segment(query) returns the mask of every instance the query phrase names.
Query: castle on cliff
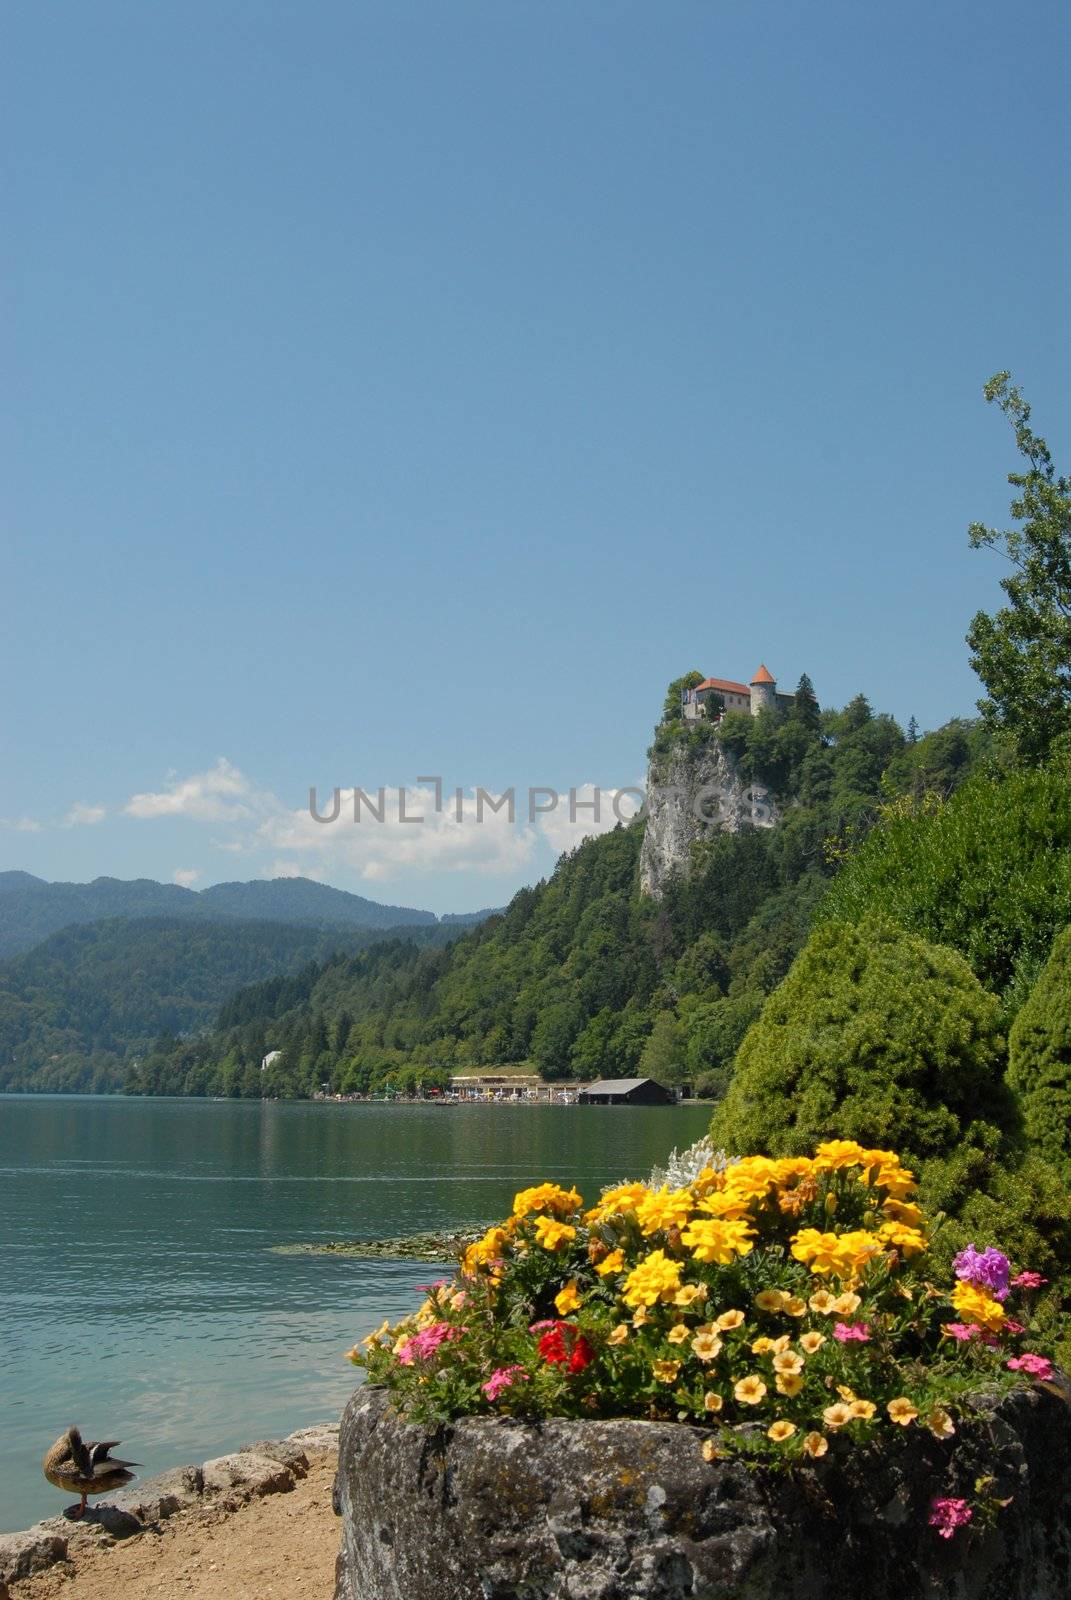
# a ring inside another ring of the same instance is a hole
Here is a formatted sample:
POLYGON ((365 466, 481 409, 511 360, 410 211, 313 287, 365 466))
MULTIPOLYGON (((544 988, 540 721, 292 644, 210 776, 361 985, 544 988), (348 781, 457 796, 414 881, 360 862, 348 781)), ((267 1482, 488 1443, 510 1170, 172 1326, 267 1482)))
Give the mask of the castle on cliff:
POLYGON ((761 710, 786 710, 793 705, 794 695, 777 693, 776 680, 764 664, 760 665, 749 684, 709 677, 690 689, 683 690, 681 708, 684 721, 694 721, 705 715, 706 704, 712 695, 720 698, 726 712, 749 711, 752 716, 757 716, 761 710))

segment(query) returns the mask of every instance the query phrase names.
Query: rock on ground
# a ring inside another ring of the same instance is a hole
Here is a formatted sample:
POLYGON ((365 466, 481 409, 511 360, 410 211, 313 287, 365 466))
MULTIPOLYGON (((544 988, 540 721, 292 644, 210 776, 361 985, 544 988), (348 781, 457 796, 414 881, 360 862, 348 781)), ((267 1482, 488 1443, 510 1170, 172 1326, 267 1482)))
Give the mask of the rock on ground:
POLYGON ((704 1462, 700 1451, 706 1430, 668 1423, 467 1418, 433 1432, 396 1418, 383 1390, 366 1386, 356 1392, 344 1413, 334 1500, 344 1523, 335 1600, 860 1600, 1067 1600, 1071 1593, 1071 1405, 1040 1388, 1020 1390, 960 1421, 955 1439, 945 1443, 916 1428, 864 1449, 837 1439, 825 1459, 794 1472, 749 1470, 739 1462, 704 1462), (975 1496, 975 1481, 985 1476, 992 1501, 1012 1497, 1009 1507, 945 1541, 927 1524, 935 1495, 975 1496))

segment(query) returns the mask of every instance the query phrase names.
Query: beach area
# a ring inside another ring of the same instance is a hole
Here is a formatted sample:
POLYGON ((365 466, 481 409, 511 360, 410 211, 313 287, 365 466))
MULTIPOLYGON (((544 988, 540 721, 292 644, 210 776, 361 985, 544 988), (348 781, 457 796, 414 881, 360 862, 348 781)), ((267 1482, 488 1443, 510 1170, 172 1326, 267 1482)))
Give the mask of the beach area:
POLYGON ((19 1535, 0 1535, 0 1600, 196 1600, 327 1600, 333 1592, 335 1560, 339 1545, 339 1523, 332 1508, 332 1491, 338 1450, 334 1428, 324 1425, 193 1468, 179 1468, 116 1496, 108 1496, 80 1522, 57 1516, 19 1535))

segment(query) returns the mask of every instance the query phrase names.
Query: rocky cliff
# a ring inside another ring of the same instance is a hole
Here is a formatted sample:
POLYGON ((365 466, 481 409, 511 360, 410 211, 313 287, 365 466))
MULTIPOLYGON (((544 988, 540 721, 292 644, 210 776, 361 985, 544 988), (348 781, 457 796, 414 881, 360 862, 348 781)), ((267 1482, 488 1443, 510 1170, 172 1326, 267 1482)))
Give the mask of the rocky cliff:
POLYGON ((715 739, 693 750, 681 742, 668 756, 652 759, 648 770, 646 824, 640 859, 640 885, 643 893, 659 899, 671 877, 688 873, 694 845, 718 829, 735 833, 752 826, 772 827, 780 820, 772 795, 764 788, 747 786, 741 779, 732 756, 715 739))

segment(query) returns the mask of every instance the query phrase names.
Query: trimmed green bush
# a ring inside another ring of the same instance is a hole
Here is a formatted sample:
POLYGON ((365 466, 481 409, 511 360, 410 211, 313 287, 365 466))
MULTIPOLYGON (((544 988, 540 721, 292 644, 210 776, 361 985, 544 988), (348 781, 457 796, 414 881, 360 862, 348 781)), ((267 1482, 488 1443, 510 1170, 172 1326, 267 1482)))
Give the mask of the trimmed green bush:
POLYGON ((1016 1020, 1009 1039, 1008 1083, 1020 1097, 1027 1136, 1030 1143, 1071 1182, 1071 926, 1057 937, 1049 959, 1016 1020))
POLYGON ((1071 921, 1071 786, 1065 766, 1055 764, 1040 770, 1015 770, 999 777, 980 775, 969 779, 947 802, 893 807, 835 879, 818 914, 821 920, 857 922, 866 915, 886 916, 917 934, 961 951, 984 986, 1005 997, 1007 1015, 1014 1015, 1047 957, 1056 933, 1071 921))
POLYGON ((712 1141, 730 1151, 756 1151, 776 1156, 801 1154, 830 1138, 856 1139, 868 1147, 896 1148, 915 1161, 948 1154, 958 1147, 1014 1127, 1015 1105, 1002 1080, 1003 1044, 999 1028, 999 1001, 983 989, 962 957, 877 918, 866 918, 858 926, 828 922, 813 935, 741 1044, 726 1100, 713 1113, 712 1141))

